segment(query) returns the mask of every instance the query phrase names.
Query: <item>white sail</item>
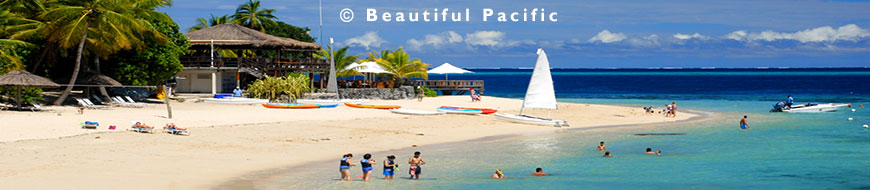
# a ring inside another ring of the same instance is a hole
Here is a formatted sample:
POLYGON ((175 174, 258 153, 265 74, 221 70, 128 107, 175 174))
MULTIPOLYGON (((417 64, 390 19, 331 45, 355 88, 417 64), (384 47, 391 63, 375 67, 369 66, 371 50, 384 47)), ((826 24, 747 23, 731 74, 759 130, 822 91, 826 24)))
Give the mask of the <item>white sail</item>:
POLYGON ((551 75, 549 62, 546 54, 543 49, 538 49, 537 53, 538 55, 537 61, 525 96, 523 107, 526 108, 551 109, 557 109, 557 103, 555 95, 552 77, 551 75))

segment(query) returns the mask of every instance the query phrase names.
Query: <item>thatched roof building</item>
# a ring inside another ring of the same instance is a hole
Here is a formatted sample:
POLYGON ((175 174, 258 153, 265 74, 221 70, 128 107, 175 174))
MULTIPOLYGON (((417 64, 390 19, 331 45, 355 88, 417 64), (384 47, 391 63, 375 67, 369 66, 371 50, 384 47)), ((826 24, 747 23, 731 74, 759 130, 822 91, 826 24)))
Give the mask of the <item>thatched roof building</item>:
POLYGON ((215 46, 219 46, 224 49, 284 49, 313 50, 319 50, 321 46, 313 43, 303 42, 293 39, 274 36, 242 26, 234 24, 222 24, 210 27, 185 34, 190 40, 191 48, 198 48, 196 49, 206 48, 213 43, 215 46))

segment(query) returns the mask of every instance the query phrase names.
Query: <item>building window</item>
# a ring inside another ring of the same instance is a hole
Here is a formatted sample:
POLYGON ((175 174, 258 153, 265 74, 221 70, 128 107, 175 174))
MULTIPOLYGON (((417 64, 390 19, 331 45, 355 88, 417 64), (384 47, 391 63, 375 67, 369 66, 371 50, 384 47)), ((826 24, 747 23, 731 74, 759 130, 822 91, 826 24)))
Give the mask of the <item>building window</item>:
POLYGON ((197 79, 210 79, 210 74, 197 74, 197 79))

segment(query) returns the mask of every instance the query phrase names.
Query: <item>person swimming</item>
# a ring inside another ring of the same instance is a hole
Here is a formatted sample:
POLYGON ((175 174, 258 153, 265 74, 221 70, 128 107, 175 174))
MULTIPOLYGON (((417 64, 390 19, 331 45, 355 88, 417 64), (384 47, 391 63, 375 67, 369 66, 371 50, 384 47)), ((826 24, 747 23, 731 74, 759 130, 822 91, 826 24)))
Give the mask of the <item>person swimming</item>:
POLYGON ((387 156, 387 161, 384 162, 383 173, 385 177, 385 180, 392 180, 394 176, 394 172, 395 170, 398 166, 398 164, 395 164, 395 159, 397 158, 393 155, 389 155, 391 156, 387 156))
POLYGON ((658 156, 661 156, 661 150, 657 150, 655 154, 658 156))
POLYGON ((646 149, 645 153, 648 154, 656 154, 656 152, 653 152, 651 148, 646 148, 646 149))
POLYGON ((740 129, 748 129, 750 128, 747 121, 748 116, 744 115, 745 116, 741 119, 740 124, 740 129))
POLYGON ((608 151, 604 153, 603 157, 611 157, 611 155, 609 151, 608 151))
POLYGON ((492 176, 491 174, 491 178, 496 179, 503 179, 505 177, 503 173, 500 169, 496 169, 496 170, 492 176))
POLYGON ((539 167, 540 168, 536 168, 536 172, 530 174, 530 175, 541 176, 545 176, 550 175, 544 172, 543 173, 543 169, 539 167))
POLYGON ((606 151, 606 149, 605 142, 603 141, 601 141, 597 148, 598 151, 606 151))
POLYGON ((353 157, 353 155, 349 153, 344 155, 343 154, 342 158, 340 162, 340 166, 341 180, 348 181, 350 181, 350 167, 354 165, 347 161, 353 157))
POLYGON ((360 161, 363 173, 363 178, 362 176, 363 181, 368 181, 368 180, 370 177, 373 169, 372 165, 375 165, 377 161, 371 158, 373 156, 370 154, 366 154, 362 157, 364 158, 360 161))

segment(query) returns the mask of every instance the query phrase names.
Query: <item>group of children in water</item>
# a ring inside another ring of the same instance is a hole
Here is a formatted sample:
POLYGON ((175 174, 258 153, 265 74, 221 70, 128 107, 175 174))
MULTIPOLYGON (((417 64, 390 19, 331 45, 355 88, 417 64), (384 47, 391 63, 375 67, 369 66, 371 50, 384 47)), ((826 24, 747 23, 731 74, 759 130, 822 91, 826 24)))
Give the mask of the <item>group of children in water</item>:
MULTIPOLYGON (((426 163, 424 159, 420 157, 421 153, 420 151, 415 152, 413 157, 409 158, 408 162, 410 166, 409 169, 410 179, 419 179, 421 172, 421 166, 426 163)), ((370 179, 373 169, 372 165, 376 165, 377 161, 373 159, 371 154, 365 154, 360 161, 360 165, 363 173, 362 180, 367 181, 370 179)), ((385 157, 388 158, 384 161, 383 174, 386 180, 392 180, 395 172, 399 170, 399 165, 395 161, 396 157, 393 155, 385 157)), ((350 172, 350 166, 357 166, 349 160, 354 156, 349 153, 342 156, 340 163, 341 180, 350 181, 351 177, 350 172)))

